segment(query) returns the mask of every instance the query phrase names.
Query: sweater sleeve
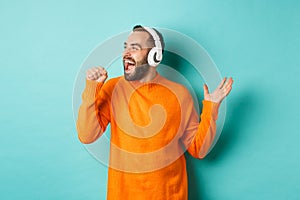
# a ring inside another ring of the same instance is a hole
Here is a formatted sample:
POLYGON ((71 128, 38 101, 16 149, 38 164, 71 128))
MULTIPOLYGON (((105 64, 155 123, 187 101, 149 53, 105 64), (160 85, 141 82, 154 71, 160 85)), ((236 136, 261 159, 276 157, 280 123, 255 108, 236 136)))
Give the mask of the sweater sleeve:
POLYGON ((182 142, 187 150, 193 157, 201 159, 206 156, 210 148, 213 143, 216 133, 216 122, 218 115, 218 110, 219 104, 209 101, 203 100, 203 107, 202 112, 200 118, 200 124, 198 120, 198 115, 192 103, 190 105, 192 104, 191 108, 189 109, 191 114, 190 114, 185 132, 182 138, 182 142))
POLYGON ((82 97, 82 103, 79 109, 77 122, 76 126, 79 140, 83 143, 88 144, 93 142, 101 136, 105 130, 110 120, 109 101, 109 99, 102 90, 103 83, 99 83, 94 81, 86 80, 86 86, 83 92, 82 97))

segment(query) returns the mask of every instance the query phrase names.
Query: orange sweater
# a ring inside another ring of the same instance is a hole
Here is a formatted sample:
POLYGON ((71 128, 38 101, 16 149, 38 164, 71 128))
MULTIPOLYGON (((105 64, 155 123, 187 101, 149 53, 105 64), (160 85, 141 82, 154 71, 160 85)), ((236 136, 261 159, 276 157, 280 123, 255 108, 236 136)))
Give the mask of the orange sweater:
POLYGON ((111 126, 111 135, 110 158, 108 177, 107 200, 139 200, 150 199, 157 200, 176 199, 183 200, 187 199, 187 178, 185 158, 183 154, 186 149, 193 156, 197 158, 203 158, 207 153, 215 135, 218 106, 214 102, 204 101, 200 124, 191 95, 182 85, 169 81, 158 74, 153 80, 146 83, 141 83, 137 81, 126 81, 123 77, 113 78, 104 84, 87 80, 85 89, 82 96, 83 100, 79 110, 77 123, 78 137, 82 143, 91 143, 101 136, 110 122, 111 126))

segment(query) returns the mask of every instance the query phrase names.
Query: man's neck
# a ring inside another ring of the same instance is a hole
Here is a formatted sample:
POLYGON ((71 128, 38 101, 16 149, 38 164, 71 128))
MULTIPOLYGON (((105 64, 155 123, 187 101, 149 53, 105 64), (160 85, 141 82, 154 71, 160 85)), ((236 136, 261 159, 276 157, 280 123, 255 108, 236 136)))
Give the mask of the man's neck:
POLYGON ((150 67, 148 73, 143 78, 139 80, 139 82, 144 83, 148 82, 152 80, 156 77, 157 73, 156 68, 154 67, 150 67))

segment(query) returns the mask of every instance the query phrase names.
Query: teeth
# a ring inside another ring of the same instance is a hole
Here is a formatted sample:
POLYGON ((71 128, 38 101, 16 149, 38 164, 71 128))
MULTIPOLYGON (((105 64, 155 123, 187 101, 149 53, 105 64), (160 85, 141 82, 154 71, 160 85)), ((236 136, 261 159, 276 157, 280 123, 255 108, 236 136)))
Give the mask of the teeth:
POLYGON ((133 61, 125 60, 125 63, 134 64, 135 64, 133 61))

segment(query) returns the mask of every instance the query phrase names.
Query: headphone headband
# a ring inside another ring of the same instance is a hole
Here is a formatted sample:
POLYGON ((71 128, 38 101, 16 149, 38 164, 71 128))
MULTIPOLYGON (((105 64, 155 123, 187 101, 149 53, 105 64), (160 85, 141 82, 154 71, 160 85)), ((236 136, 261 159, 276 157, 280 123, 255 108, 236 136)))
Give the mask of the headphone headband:
POLYGON ((143 27, 153 38, 155 43, 155 47, 156 47, 160 50, 162 50, 161 42, 159 37, 155 30, 149 27, 143 27))
POLYGON ((152 28, 147 27, 143 27, 152 37, 154 40, 154 42, 155 46, 149 51, 147 60, 149 65, 155 67, 161 62, 162 58, 162 45, 159 37, 156 31, 152 28))

